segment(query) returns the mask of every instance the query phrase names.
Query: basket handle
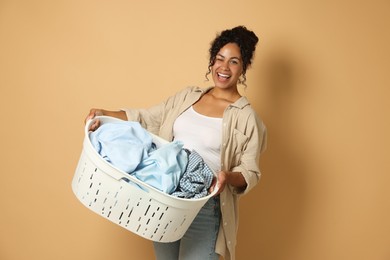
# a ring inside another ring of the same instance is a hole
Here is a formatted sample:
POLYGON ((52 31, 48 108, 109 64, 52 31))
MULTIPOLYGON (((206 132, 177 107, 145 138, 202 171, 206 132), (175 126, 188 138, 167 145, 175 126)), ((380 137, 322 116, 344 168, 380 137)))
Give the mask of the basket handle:
POLYGON ((100 124, 104 123, 115 122, 120 122, 124 120, 122 120, 114 117, 106 116, 95 116, 95 117, 91 119, 91 118, 86 121, 85 126, 85 136, 89 136, 88 135, 90 131, 89 128, 90 130, 91 125, 97 121, 100 121, 100 124))
POLYGON ((219 188, 218 183, 219 185, 218 181, 218 177, 216 176, 215 175, 216 180, 213 191, 210 193, 214 196, 218 192, 219 188))

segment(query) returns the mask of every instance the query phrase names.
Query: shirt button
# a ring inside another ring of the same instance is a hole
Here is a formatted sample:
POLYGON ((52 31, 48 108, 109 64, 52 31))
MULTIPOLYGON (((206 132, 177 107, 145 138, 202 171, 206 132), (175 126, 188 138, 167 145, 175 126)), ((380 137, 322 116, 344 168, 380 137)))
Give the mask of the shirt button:
POLYGON ((228 241, 229 246, 231 243, 231 241, 228 241))
POLYGON ((224 222, 225 227, 227 224, 227 222, 224 222))
POLYGON ((225 204, 226 203, 222 202, 222 206, 225 206, 225 204))

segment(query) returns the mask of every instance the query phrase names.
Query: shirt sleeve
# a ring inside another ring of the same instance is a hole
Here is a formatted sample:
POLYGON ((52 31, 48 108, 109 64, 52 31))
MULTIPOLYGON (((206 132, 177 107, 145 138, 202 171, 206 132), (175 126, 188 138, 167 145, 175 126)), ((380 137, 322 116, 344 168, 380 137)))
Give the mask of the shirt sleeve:
POLYGON ((186 100, 188 95, 192 92, 195 87, 187 87, 166 99, 165 101, 161 103, 146 109, 140 109, 126 108, 120 109, 125 112, 127 117, 129 121, 136 121, 140 123, 143 127, 152 133, 158 135, 163 124, 169 122, 169 126, 173 123, 172 121, 176 118, 176 114, 179 114, 179 109, 186 100))
POLYGON ((266 148, 267 140, 267 131, 265 126, 261 120, 255 115, 253 115, 252 119, 247 121, 247 130, 245 134, 248 138, 247 143, 243 147, 240 160, 240 164, 236 165, 232 170, 234 172, 240 172, 243 176, 247 184, 247 186, 244 190, 240 189, 233 188, 232 191, 234 194, 238 194, 243 195, 250 191, 259 181, 261 177, 261 173, 259 165, 260 154, 264 152, 266 148))
POLYGON ((127 117, 129 121, 135 121, 139 122, 142 126, 143 127, 154 134, 158 134, 161 124, 163 116, 165 106, 165 102, 163 102, 159 104, 151 107, 147 109, 132 109, 128 108, 120 109, 125 112, 127 117))

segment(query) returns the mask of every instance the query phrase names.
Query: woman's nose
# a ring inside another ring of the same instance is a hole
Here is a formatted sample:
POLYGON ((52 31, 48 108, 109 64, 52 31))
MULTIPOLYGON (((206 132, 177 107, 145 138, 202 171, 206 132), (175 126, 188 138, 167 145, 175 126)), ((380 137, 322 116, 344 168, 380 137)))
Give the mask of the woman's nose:
POLYGON ((228 62, 224 62, 221 64, 221 68, 224 70, 228 70, 229 68, 229 63, 228 62))

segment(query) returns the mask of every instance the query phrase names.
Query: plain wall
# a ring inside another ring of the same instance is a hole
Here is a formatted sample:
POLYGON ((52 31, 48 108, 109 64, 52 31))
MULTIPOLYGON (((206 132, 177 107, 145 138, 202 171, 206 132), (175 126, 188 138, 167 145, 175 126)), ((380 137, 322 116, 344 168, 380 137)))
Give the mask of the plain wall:
POLYGON ((389 89, 390 45, 390 2, 385 0, 363 1, 283 1, 251 0, 231 1, 134 1, 126 0, 100 1, 0 0, 0 104, 1 118, 0 139, 0 260, 37 259, 41 260, 64 259, 118 260, 123 259, 154 259, 151 243, 111 223, 85 208, 72 193, 71 182, 82 147, 84 119, 91 107, 114 109, 125 107, 149 107, 188 85, 207 86, 212 83, 203 81, 207 66, 209 44, 218 31, 242 24, 255 31, 260 39, 253 65, 248 71, 248 88, 241 90, 250 100, 269 129, 268 150, 261 159, 262 181, 253 191, 241 199, 237 259, 294 260, 390 260, 390 169, 389 165, 390 129, 389 89))

